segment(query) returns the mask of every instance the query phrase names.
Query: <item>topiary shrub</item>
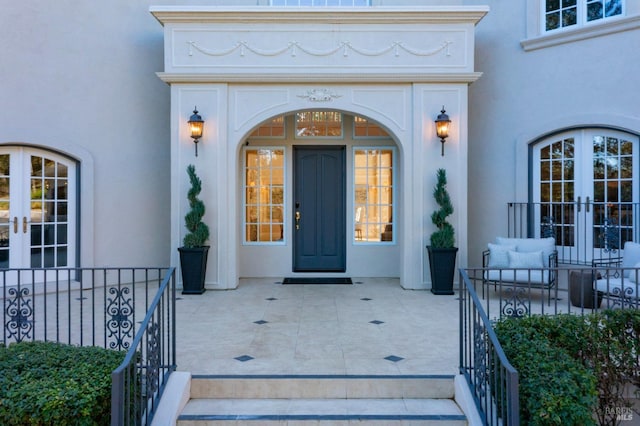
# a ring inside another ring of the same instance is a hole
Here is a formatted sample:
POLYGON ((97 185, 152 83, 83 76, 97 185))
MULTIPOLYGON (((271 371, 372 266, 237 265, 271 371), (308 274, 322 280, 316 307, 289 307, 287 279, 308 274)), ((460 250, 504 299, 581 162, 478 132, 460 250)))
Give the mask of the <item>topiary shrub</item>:
POLYGON ((95 347, 78 347, 52 342, 22 342, 12 344, 7 347, 0 346, 0 424, 9 426, 16 425, 105 425, 110 424, 111 400, 111 372, 118 367, 127 353, 95 347))
POLYGON ((202 220, 205 213, 205 205, 198 197, 201 191, 201 180, 196 174, 194 165, 187 166, 187 173, 190 179, 191 187, 188 192, 187 196, 190 208, 190 210, 185 216, 185 224, 188 232, 183 239, 183 244, 185 248, 194 248, 204 246, 209 237, 209 228, 202 220))
POLYGON ((446 171, 443 169, 437 169, 437 182, 433 192, 434 198, 440 208, 432 213, 431 217, 432 223, 436 226, 437 230, 431 234, 430 239, 431 248, 450 248, 454 247, 455 239, 455 234, 453 226, 447 221, 447 217, 454 212, 450 197, 446 187, 447 183, 446 171))

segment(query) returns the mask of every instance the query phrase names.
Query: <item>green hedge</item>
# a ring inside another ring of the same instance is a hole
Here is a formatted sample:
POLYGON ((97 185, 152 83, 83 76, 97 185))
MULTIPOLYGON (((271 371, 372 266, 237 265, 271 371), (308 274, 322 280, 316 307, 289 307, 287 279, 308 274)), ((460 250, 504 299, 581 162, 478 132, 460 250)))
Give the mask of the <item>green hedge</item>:
POLYGON ((78 347, 51 342, 23 342, 12 344, 6 347, 0 345, 0 425, 105 425, 110 423, 111 373, 124 359, 126 353, 93 347, 78 347))
POLYGON ((624 399, 623 391, 626 384, 640 384, 640 310, 611 310, 584 316, 571 315, 545 316, 535 316, 517 319, 503 319, 496 324, 496 332, 507 357, 519 373, 520 387, 520 413, 522 424, 541 425, 569 425, 616 424, 616 409, 630 406, 630 401, 624 399))

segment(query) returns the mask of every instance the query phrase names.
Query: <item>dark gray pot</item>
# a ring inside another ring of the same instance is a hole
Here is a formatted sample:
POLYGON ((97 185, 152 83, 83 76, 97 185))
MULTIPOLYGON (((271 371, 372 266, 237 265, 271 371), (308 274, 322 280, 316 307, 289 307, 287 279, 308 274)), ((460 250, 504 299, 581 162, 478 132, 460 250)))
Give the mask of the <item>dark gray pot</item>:
POLYGON ((206 268, 209 246, 202 246, 204 247, 191 248, 179 247, 180 259, 183 284, 183 289, 182 294, 201 294, 205 292, 205 285, 206 268))
POLYGON ((455 265, 458 248, 434 248, 428 245, 427 247, 432 285, 431 292, 437 295, 454 295, 453 282, 455 271, 455 265))

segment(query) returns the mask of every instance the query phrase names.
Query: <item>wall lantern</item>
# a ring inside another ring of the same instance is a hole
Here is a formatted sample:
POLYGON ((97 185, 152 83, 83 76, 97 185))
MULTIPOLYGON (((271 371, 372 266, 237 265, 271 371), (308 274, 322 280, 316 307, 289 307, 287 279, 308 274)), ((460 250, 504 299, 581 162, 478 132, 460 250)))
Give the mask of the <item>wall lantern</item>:
POLYGON ((195 146, 195 156, 198 157, 198 143, 201 136, 202 138, 204 121, 200 115, 198 114, 197 107, 194 107, 193 113, 189 119, 188 122, 190 130, 191 136, 194 140, 195 146))
POLYGON ((444 146, 445 140, 449 135, 449 126, 451 122, 448 115, 445 112, 444 106, 443 105, 441 112, 435 121, 436 127, 436 132, 441 141, 442 147, 441 155, 444 156, 444 146))

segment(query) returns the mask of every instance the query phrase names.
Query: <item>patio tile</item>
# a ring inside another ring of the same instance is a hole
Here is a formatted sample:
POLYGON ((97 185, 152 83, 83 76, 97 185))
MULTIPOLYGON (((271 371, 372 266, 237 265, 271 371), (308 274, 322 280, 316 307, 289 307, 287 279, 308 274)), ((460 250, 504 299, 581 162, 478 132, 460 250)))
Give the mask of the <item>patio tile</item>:
POLYGON ((436 296, 427 291, 402 290, 398 279, 354 278, 355 285, 275 285, 276 278, 243 279, 237 289, 229 291, 208 291, 201 295, 182 296, 177 302, 177 358, 179 370, 203 374, 402 374, 432 374, 436 372, 450 373, 457 371, 458 349, 458 302, 454 297, 436 296), (253 359, 242 363, 233 358, 249 354, 253 359), (404 358, 399 362, 384 360, 389 354, 404 358))

